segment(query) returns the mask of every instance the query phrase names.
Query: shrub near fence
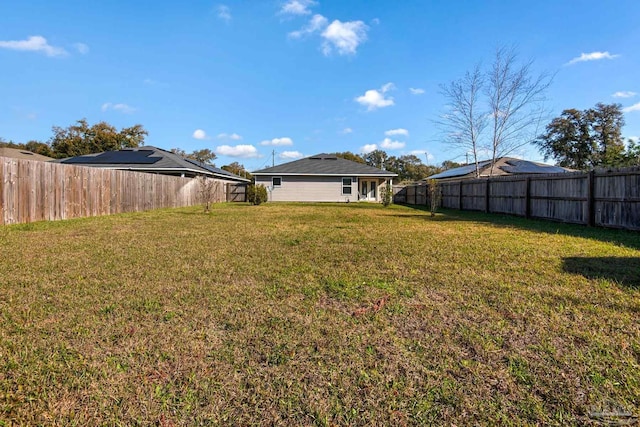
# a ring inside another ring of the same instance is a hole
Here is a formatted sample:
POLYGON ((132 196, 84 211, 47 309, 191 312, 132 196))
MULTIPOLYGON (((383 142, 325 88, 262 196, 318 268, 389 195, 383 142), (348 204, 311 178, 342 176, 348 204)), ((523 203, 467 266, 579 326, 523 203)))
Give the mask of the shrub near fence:
MULTIPOLYGON (((202 202, 198 183, 196 179, 147 173, 87 167, 0 157, 0 225, 22 223, 44 220, 55 220, 174 207, 192 206, 202 202)), ((226 201, 227 197, 224 182, 220 184, 211 201, 218 202, 226 201)))
MULTIPOLYGON (((441 205, 446 208, 500 213, 579 224, 634 230, 640 230, 640 167, 622 169, 593 171, 588 173, 574 173, 520 176, 504 176, 492 178, 443 182, 439 183, 441 194, 441 205)), ((413 205, 428 205, 428 194, 425 184, 419 184, 395 189, 395 202, 413 205)))

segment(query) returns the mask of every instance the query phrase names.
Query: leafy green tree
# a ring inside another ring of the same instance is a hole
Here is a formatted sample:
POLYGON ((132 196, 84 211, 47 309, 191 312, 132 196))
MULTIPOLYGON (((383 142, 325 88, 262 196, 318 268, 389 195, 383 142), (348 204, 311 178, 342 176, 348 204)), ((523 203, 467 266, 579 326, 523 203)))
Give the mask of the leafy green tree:
POLYGON ((620 104, 607 104, 598 103, 595 108, 584 110, 568 109, 563 111, 560 117, 554 118, 546 127, 546 132, 537 139, 535 143, 543 154, 545 159, 553 158, 560 166, 583 170, 587 170, 596 167, 614 167, 623 166, 626 161, 625 146, 621 134, 621 130, 624 124, 624 118, 620 104))
POLYGON ((51 148, 49 144, 35 140, 31 140, 24 144, 26 150, 30 151, 34 153, 49 157, 55 157, 55 154, 51 148))
POLYGON ((640 142, 636 140, 629 139, 627 149, 623 155, 624 159, 624 166, 640 166, 640 142))
POLYGON ((347 152, 340 152, 330 153, 330 155, 334 155, 337 157, 356 162, 361 163, 366 163, 363 157, 358 154, 355 154, 349 151, 345 151, 347 152))
POLYGON ((385 151, 381 150, 374 150, 364 155, 363 159, 367 165, 382 169, 384 169, 386 165, 386 162, 389 157, 385 151))
POLYGON ((247 171, 246 170, 244 166, 238 162, 232 162, 231 164, 222 166, 221 169, 225 170, 234 174, 244 177, 248 179, 253 179, 252 175, 247 171))
POLYGON ((209 149, 202 149, 198 150, 195 150, 190 154, 186 157, 195 160, 199 162, 208 164, 212 164, 212 161, 216 159, 217 157, 215 153, 209 149))
POLYGON ((111 125, 105 122, 100 122, 90 127, 86 119, 80 119, 75 124, 65 128, 54 126, 53 129, 54 134, 49 141, 52 150, 56 157, 61 158, 70 157, 95 153, 118 150, 125 148, 133 148, 144 145, 144 140, 148 133, 142 126, 138 124, 128 128, 124 128, 119 131, 111 125))
POLYGON ((598 144, 597 163, 601 166, 619 166, 624 160, 623 153, 625 149, 625 145, 622 135, 622 128, 625 123, 621 104, 608 104, 598 103, 594 109, 587 110, 591 120, 592 134, 598 144))
POLYGON ((440 170, 441 171, 447 170, 463 166, 462 164, 449 160, 444 160, 446 161, 442 162, 440 170))
POLYGON ((193 152, 189 153, 182 149, 178 148, 172 148, 170 151, 175 154, 179 155, 179 156, 184 158, 193 160, 210 165, 215 165, 211 162, 216 159, 217 155, 213 151, 209 149, 205 149, 195 150, 193 152))
POLYGON ((399 182, 408 181, 418 181, 436 173, 440 170, 437 167, 423 164, 421 160, 416 155, 404 155, 399 157, 393 156, 389 157, 386 162, 386 170, 399 174, 397 179, 399 182))

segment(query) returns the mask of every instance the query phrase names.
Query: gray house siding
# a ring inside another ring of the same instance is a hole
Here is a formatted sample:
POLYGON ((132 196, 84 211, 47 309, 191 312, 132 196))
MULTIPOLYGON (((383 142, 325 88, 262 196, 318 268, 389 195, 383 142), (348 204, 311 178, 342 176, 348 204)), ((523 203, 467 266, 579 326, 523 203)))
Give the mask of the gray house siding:
MULTIPOLYGON (((278 187, 272 187, 272 176, 256 176, 256 183, 265 185, 270 190, 269 197, 269 201, 290 201, 313 202, 336 202, 357 201, 357 182, 352 182, 351 189, 351 194, 342 194, 342 177, 302 176, 281 176, 281 185, 278 187)), ((343 177, 348 178, 354 179, 351 177, 343 177)))
POLYGON ((274 175, 272 176, 256 176, 256 185, 261 184, 270 189, 269 196, 269 201, 327 202, 355 202, 359 200, 359 190, 361 190, 361 182, 366 180, 369 190, 372 182, 376 184, 375 198, 368 199, 371 201, 380 201, 380 189, 385 180, 378 177, 328 176, 285 176, 274 175), (351 194, 345 194, 343 191, 343 178, 349 178, 351 181, 351 194), (281 178, 281 186, 272 186, 272 177, 281 178))

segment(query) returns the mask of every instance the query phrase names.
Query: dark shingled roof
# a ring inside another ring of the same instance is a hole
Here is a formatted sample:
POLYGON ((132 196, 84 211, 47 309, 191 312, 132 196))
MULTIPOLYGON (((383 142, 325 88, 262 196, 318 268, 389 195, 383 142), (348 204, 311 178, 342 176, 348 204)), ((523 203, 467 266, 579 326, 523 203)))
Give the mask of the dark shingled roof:
POLYGON ((58 160, 56 162, 67 164, 128 170, 172 174, 185 174, 186 176, 205 175, 242 182, 249 182, 250 180, 243 178, 232 173, 201 162, 183 158, 175 153, 151 146, 144 146, 136 148, 128 148, 116 151, 110 151, 85 155, 58 160))
MULTIPOLYGON (((572 172, 573 170, 557 166, 508 157, 503 157, 496 160, 494 168, 494 175, 536 174, 548 174, 572 172)), ((463 177, 473 174, 475 170, 475 164, 471 164, 447 170, 429 177, 426 179, 447 179, 459 177, 463 177)), ((489 169, 491 165, 491 160, 487 160, 479 162, 479 168, 481 177, 489 174, 489 169)))
POLYGON ((309 157, 268 168, 253 172, 253 175, 310 175, 333 176, 375 176, 392 177, 397 176, 397 174, 367 165, 326 154, 319 154, 309 157))

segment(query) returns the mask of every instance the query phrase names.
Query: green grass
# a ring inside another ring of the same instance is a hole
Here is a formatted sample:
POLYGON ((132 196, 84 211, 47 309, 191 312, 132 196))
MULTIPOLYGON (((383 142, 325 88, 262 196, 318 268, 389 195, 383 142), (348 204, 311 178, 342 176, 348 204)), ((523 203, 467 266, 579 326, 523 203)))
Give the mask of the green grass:
POLYGON ((273 204, 256 206, 221 204, 205 215, 199 208, 169 210, 0 228, 0 425, 272 425, 413 425, 417 424, 562 425, 587 422, 590 412, 614 407, 640 414, 640 234, 446 210, 432 219, 427 212, 402 206, 273 204))

